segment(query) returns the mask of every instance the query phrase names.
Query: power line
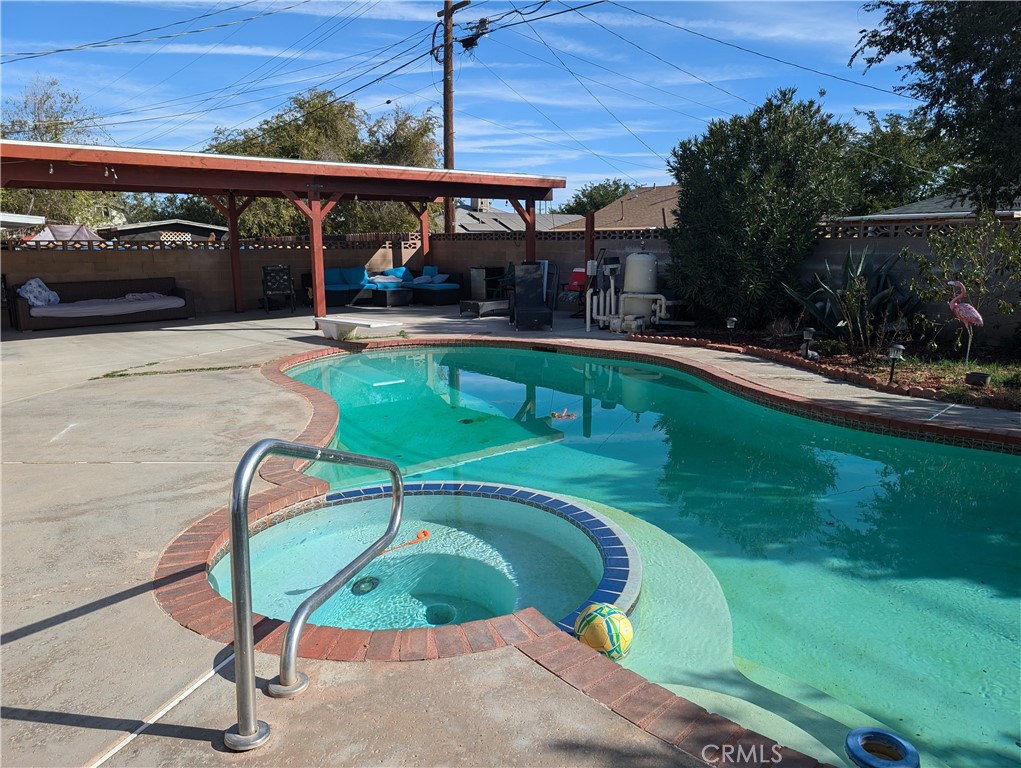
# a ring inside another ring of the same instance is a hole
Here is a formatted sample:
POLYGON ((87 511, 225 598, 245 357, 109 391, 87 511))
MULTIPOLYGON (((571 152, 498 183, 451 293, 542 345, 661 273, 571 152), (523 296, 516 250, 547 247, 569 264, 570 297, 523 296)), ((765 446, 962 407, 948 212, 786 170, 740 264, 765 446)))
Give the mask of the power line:
POLYGON ((729 96, 752 106, 755 106, 752 102, 686 70, 627 39, 615 31, 592 19, 579 11, 579 15, 617 38, 651 56, 662 63, 683 73, 684 74, 729 96))
MULTIPOLYGON (((185 36, 234 26, 258 19, 284 12, 308 3, 313 0, 300 0, 291 5, 238 20, 192 30, 187 30, 171 34, 139 39, 120 39, 127 36, 112 38, 105 41, 58 49, 44 51, 0 54, 0 57, 18 56, 0 64, 8 64, 60 53, 106 48, 171 39, 185 36)), ((177 22, 168 26, 174 26, 183 22, 177 22)))
POLYGON ((588 147, 571 133, 560 125, 548 115, 522 95, 494 71, 484 62, 482 62, 483 66, 506 87, 536 111, 551 124, 577 144, 584 152, 593 156, 601 160, 615 170, 627 176, 637 183, 638 181, 606 159, 606 158, 588 147))
POLYGON ((530 30, 534 33, 539 40, 561 64, 561 65, 596 102, 622 127, 633 137, 647 149, 666 163, 666 159, 648 144, 610 110, 585 84, 581 78, 570 69, 555 50, 544 40, 539 32, 528 21, 530 30))
POLYGON ((806 71, 857 86, 866 88, 887 94, 918 101, 901 93, 835 75, 782 59, 732 43, 711 36, 665 20, 626 6, 613 0, 606 0, 610 4, 635 14, 688 33, 744 52, 806 71))

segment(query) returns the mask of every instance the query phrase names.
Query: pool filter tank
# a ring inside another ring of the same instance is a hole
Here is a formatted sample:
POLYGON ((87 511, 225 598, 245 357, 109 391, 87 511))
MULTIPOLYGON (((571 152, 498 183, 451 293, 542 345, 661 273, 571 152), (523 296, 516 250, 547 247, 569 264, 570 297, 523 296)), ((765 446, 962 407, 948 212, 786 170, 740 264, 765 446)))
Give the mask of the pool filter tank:
MULTIPOLYGON (((623 293, 657 294, 657 261, 655 255, 645 252, 638 252, 627 255, 624 278, 623 293)), ((644 318, 644 325, 649 325, 651 321, 654 298, 626 297, 621 299, 620 313, 621 317, 631 316, 644 318)))

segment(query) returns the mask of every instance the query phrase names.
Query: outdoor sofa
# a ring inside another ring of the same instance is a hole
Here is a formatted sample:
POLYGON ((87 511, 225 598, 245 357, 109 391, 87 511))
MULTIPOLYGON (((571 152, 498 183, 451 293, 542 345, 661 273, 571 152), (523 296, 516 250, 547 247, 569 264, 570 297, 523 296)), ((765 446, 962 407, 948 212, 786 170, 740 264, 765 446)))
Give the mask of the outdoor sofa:
POLYGON ((59 302, 43 306, 32 306, 27 299, 18 293, 19 285, 11 289, 9 298, 13 303, 12 319, 15 329, 27 331, 181 319, 195 317, 194 301, 190 291, 178 287, 174 277, 161 277, 54 283, 48 283, 44 286, 59 298, 59 302))
MULTIPOLYGON (((404 266, 388 269, 377 275, 371 275, 364 266, 352 267, 332 267, 324 269, 324 285, 327 306, 345 306, 363 302, 370 302, 379 306, 396 306, 410 303, 434 305, 459 303, 461 284, 457 276, 443 275, 436 267, 430 266, 425 267, 421 276, 415 277, 409 268, 404 266)), ((303 273, 302 278, 303 288, 310 292, 312 284, 311 273, 303 273)))

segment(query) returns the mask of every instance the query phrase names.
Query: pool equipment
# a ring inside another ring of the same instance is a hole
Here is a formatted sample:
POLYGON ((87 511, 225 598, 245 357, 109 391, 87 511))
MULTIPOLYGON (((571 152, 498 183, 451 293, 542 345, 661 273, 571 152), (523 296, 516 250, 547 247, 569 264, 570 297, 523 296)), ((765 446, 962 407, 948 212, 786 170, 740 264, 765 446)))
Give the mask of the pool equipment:
POLYGON ((626 258, 622 292, 617 293, 616 278, 621 266, 619 257, 604 257, 593 266, 593 262, 589 262, 590 273, 596 277, 595 283, 600 289, 590 288, 586 294, 586 330, 590 330, 592 320, 597 321, 599 328, 609 328, 612 332, 627 333, 639 333, 647 328, 674 321, 668 321, 669 307, 679 302, 667 300, 666 296, 658 292, 657 257, 653 254, 643 251, 629 254, 626 258), (608 279, 608 286, 602 278, 604 274, 608 279))
POLYGON ((619 660, 628 654, 633 638, 633 627, 627 616, 613 605, 606 603, 595 603, 587 606, 581 611, 575 623, 574 634, 583 643, 614 660, 619 660))
POLYGON ((846 737, 845 750, 851 761, 860 768, 920 768, 920 755, 912 745, 895 733, 882 729, 865 727, 852 730, 846 737))

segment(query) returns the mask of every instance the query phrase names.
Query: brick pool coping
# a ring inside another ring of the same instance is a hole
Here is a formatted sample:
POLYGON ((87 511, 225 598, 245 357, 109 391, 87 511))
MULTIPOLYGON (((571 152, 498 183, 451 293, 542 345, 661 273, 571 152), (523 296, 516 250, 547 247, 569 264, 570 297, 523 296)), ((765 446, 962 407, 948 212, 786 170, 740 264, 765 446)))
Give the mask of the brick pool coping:
MULTIPOLYGON (((299 645, 300 657, 319 660, 404 662, 438 659, 512 646, 579 691, 591 697, 645 731, 695 756, 718 762, 724 746, 741 747, 746 754, 773 756, 774 741, 707 710, 636 674, 581 643, 531 607, 509 615, 464 624, 401 630, 357 630, 308 625, 299 645)), ((318 446, 328 446, 339 422, 339 411, 333 398, 286 375, 291 368, 322 358, 368 350, 432 346, 501 346, 656 364, 689 373, 726 391, 765 406, 828 423, 891 435, 1021 455, 1021 438, 1010 433, 934 424, 834 406, 758 385, 714 367, 657 354, 610 347, 602 349, 559 342, 541 342, 494 338, 432 338, 416 340, 390 339, 359 343, 334 343, 264 365, 261 372, 267 379, 307 399, 314 415, 295 441, 318 446)), ((232 605, 212 589, 207 577, 207 566, 229 541, 229 508, 224 505, 187 529, 164 550, 153 581, 158 604, 180 624, 219 643, 233 642, 232 605)), ((266 526, 274 515, 286 509, 319 506, 330 491, 327 482, 300 473, 307 462, 272 456, 263 463, 258 474, 272 486, 250 497, 249 522, 253 530, 266 526)), ((256 650, 273 654, 281 652, 286 622, 255 615, 256 650)), ((777 746, 785 768, 813 768, 822 764, 815 759, 791 749, 777 746)))

